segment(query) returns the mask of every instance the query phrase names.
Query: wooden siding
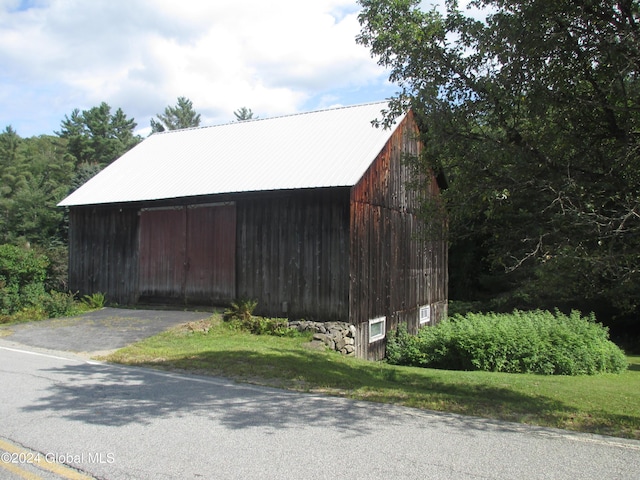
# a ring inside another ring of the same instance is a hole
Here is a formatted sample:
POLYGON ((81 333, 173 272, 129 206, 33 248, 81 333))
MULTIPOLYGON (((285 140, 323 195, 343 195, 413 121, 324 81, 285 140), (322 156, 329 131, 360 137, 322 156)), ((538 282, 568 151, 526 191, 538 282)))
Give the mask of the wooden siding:
POLYGON ((404 155, 419 155, 421 147, 413 117, 410 113, 396 130, 388 143, 358 184, 352 189, 350 215, 351 240, 350 247, 350 322, 357 326, 357 355, 364 358, 378 359, 384 357, 386 339, 369 344, 369 319, 385 316, 387 332, 403 321, 413 332, 419 327, 419 306, 430 305, 433 321, 439 320, 447 294, 447 253, 445 240, 427 242, 423 237, 422 222, 418 216, 421 195, 436 195, 440 192, 434 178, 426 179, 422 193, 408 187, 414 176, 404 161, 404 155))
POLYGON ((79 207, 70 209, 69 252, 69 289, 82 295, 100 292, 105 293, 110 301, 125 304, 135 303, 138 273, 138 210, 133 208, 106 208, 79 207))
POLYGON ((227 303, 235 298, 235 205, 210 206, 186 206, 145 209, 138 208, 96 208, 78 207, 70 209, 69 264, 69 283, 72 291, 78 291, 81 295, 99 292, 105 293, 110 301, 125 304, 134 304, 140 302, 212 305, 227 303))
POLYGON ((203 302, 210 304, 216 304, 227 303, 236 298, 236 208, 234 204, 224 204, 222 205, 193 205, 188 207, 187 226, 187 261, 188 279, 185 296, 188 301, 203 302))
POLYGON ((187 303, 203 305, 218 305, 227 303, 235 299, 235 204, 205 205, 143 209, 140 214, 140 260, 139 295, 142 301, 155 301, 187 303))
POLYGON ((253 298, 259 301, 257 312, 268 315, 323 321, 348 320, 349 264, 349 188, 339 188, 258 195, 252 199, 238 201, 238 293, 240 297, 253 298))
POLYGON ((186 250, 186 222, 185 207, 144 210, 140 212, 139 270, 138 296, 146 300, 157 298, 180 300, 184 295, 184 269, 186 250))

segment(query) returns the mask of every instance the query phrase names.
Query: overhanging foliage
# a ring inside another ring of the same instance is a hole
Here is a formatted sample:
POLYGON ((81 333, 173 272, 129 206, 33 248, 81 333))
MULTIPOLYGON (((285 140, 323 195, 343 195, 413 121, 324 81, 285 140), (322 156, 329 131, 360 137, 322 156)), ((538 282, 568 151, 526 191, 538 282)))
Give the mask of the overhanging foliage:
POLYGON ((637 312, 640 256, 640 12, 638 1, 476 1, 471 4, 486 10, 486 20, 475 19, 460 10, 456 1, 447 1, 447 12, 425 11, 418 0, 362 0, 360 44, 368 46, 400 88, 383 122, 391 121, 398 112, 410 106, 419 111, 426 148, 421 168, 444 168, 451 186, 444 194, 451 221, 452 256, 452 281, 471 282, 465 275, 474 274, 472 289, 508 294, 511 304, 566 303, 579 306, 586 301, 606 301, 623 313, 637 312), (476 251, 468 263, 458 263, 457 252, 476 251))

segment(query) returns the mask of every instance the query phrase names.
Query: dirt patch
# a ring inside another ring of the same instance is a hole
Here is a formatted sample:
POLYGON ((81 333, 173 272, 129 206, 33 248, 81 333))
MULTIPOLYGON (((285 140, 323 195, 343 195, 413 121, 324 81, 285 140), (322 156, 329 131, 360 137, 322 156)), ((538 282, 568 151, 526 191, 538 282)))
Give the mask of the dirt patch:
POLYGON ((179 332, 190 333, 208 333, 212 326, 212 322, 208 319, 203 319, 205 320, 192 321, 181 324, 173 329, 179 332))

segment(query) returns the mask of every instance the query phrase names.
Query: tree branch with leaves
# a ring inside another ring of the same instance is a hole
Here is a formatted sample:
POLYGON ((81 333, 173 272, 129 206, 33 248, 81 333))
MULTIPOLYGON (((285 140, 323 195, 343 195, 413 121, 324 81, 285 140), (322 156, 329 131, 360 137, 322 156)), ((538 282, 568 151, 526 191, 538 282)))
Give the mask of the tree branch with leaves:
MULTIPOLYGON (((605 1, 477 0, 470 4, 486 13, 486 19, 476 19, 461 10, 456 0, 446 0, 446 12, 425 9, 419 0, 362 0, 360 43, 370 48, 380 64, 390 70, 390 79, 400 87, 380 124, 388 124, 404 109, 413 107, 419 118, 426 148, 421 163, 447 172, 450 188, 443 194, 451 219, 452 252, 471 241, 478 251, 476 289, 511 296, 512 303, 551 301, 605 301, 626 311, 638 311, 640 300, 629 302, 627 297, 640 298, 640 277, 634 265, 640 264, 640 80, 640 9, 638 0, 605 1), (563 282, 557 278, 570 269, 573 285, 557 289, 563 282)), ((464 269, 451 254, 452 269, 464 269)))

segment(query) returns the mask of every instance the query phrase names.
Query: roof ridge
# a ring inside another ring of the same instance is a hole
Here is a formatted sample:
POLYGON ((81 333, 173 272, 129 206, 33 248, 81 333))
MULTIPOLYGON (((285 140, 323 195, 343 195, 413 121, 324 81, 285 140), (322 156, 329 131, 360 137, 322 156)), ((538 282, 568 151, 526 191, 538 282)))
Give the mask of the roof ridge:
POLYGON ((208 125, 171 130, 167 130, 160 132, 155 132, 149 136, 158 135, 162 135, 188 131, 191 130, 199 130, 246 123, 251 123, 300 116, 326 112, 347 109, 370 106, 378 104, 388 104, 388 99, 385 100, 374 101, 357 104, 322 108, 317 110, 304 111, 273 116, 274 117, 256 118, 239 121, 238 120, 212 125, 208 125))

